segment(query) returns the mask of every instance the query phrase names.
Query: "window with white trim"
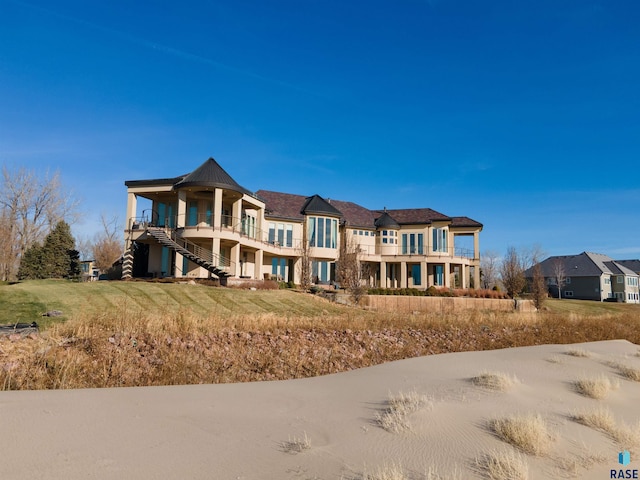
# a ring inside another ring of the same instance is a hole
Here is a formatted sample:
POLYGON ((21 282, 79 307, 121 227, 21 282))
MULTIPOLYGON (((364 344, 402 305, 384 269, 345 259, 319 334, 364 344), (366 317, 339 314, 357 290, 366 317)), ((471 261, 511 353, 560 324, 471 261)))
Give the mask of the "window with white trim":
POLYGON ((433 251, 436 252, 447 253, 447 229, 443 228, 433 228, 433 251))
POLYGON ((402 242, 401 244, 402 246, 401 250, 403 255, 410 254, 424 254, 424 234, 420 233, 404 233, 401 238, 402 242))
POLYGON ((397 244, 397 234, 398 233, 393 230, 382 230, 381 235, 383 244, 397 244))
POLYGON ((335 219, 323 217, 308 217, 308 240, 311 247, 330 248, 337 249, 337 235, 338 229, 337 220, 335 219))

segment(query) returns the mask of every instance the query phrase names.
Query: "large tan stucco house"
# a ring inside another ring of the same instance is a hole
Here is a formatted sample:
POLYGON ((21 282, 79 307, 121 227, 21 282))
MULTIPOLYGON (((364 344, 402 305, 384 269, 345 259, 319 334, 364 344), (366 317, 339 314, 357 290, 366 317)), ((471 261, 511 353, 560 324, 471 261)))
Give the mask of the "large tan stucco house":
POLYGON ((173 178, 125 181, 128 195, 125 236, 126 248, 123 266, 123 278, 139 275, 201 278, 218 277, 224 285, 229 279, 276 279, 300 284, 301 266, 304 258, 309 258, 313 283, 332 284, 335 280, 335 265, 339 258, 340 244, 347 241, 359 248, 361 265, 366 265, 367 278, 363 281, 370 286, 391 288, 412 287, 425 289, 433 285, 466 288, 479 284, 479 234, 484 226, 468 217, 451 217, 427 208, 388 210, 370 210, 355 203, 324 198, 318 195, 306 196, 262 190, 252 192, 239 185, 212 157, 191 173, 173 178), (456 248, 456 241, 462 236, 470 237, 468 249, 456 248), (145 199, 150 208, 140 211, 138 204, 139 199, 145 199))

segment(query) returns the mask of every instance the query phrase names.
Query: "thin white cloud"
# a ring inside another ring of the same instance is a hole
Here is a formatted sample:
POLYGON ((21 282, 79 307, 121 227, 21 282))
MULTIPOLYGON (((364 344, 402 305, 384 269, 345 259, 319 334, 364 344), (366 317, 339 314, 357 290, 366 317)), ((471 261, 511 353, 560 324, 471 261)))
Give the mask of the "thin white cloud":
POLYGON ((226 71, 243 76, 252 78, 310 95, 318 97, 322 97, 322 95, 281 80, 265 76, 246 69, 242 69, 205 57, 155 42, 150 41, 112 28, 103 26, 75 17, 64 14, 42 7, 18 0, 10 0, 15 4, 88 27, 108 34, 149 49, 156 50, 169 55, 186 60, 208 65, 212 66, 220 70, 226 71))

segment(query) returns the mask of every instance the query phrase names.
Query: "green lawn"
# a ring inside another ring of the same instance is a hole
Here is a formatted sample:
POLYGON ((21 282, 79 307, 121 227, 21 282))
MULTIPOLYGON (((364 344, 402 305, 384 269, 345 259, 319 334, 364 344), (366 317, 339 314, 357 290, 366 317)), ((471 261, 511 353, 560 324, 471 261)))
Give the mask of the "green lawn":
MULTIPOLYGON (((84 283, 75 283, 63 280, 23 281, 14 285, 0 284, 0 324, 37 321, 42 328, 77 315, 95 315, 105 312, 119 311, 129 314, 140 311, 165 314, 188 309, 197 316, 206 317, 210 316, 272 314, 285 318, 302 317, 316 317, 324 314, 341 315, 353 315, 352 309, 328 302, 319 298, 289 290, 259 290, 255 291, 182 284, 108 281, 84 283), (42 317, 42 313, 52 310, 63 311, 63 316, 54 318, 42 317)), ((640 316, 640 305, 563 299, 548 299, 544 307, 551 312, 562 314, 572 313, 582 316, 590 316, 634 312, 640 316)))
POLYGON ((225 315, 259 314, 268 313, 290 317, 310 317, 320 315, 324 312, 337 314, 344 313, 345 307, 333 304, 318 298, 288 290, 248 290, 210 287, 198 285, 108 281, 77 283, 61 280, 24 281, 13 285, 0 285, 0 324, 35 321, 45 329, 49 324, 81 314, 97 314, 107 311, 121 311, 129 313, 139 311, 166 313, 189 309, 195 314, 205 317, 212 314, 225 315), (43 312, 59 309, 65 315, 57 318, 41 317, 43 312))
POLYGON ((601 315, 632 312, 635 312, 640 315, 640 305, 636 304, 631 304, 612 302, 604 302, 583 300, 563 299, 549 299, 545 302, 544 306, 553 312, 562 313, 573 313, 579 315, 601 315))

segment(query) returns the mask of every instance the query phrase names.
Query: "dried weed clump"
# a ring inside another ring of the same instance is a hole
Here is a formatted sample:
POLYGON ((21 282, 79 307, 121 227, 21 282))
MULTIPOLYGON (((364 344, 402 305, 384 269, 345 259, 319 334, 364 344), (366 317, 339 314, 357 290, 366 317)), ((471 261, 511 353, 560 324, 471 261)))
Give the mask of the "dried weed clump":
POLYGON ((377 468, 373 473, 364 473, 363 480, 409 480, 409 477, 405 473, 403 468, 400 464, 396 463, 390 463, 377 468))
POLYGON ((508 417, 500 419, 496 419, 490 422, 490 428, 499 438, 513 446, 528 454, 539 456, 547 454, 551 445, 553 438, 549 431, 546 423, 539 414, 529 414, 508 417))
POLYGON ((565 352, 566 355, 570 356, 583 358, 587 358, 591 357, 591 353, 589 351, 582 349, 572 349, 565 352))
POLYGON ((640 444, 640 425, 633 426, 633 428, 626 424, 618 425, 613 415, 610 410, 601 407, 590 411, 577 412, 572 415, 572 420, 576 422, 604 433, 617 443, 622 446, 629 448, 640 444))
POLYGON ((580 378, 573 384, 577 392, 587 397, 595 399, 602 399, 609 395, 610 391, 619 387, 619 383, 614 381, 612 382, 607 376, 602 375, 592 378, 580 378))
POLYGON ((300 453, 311 448, 311 443, 309 438, 305 431, 303 437, 289 437, 289 439, 281 444, 282 450, 287 453, 294 453, 292 454, 300 453))
POLYGON ((616 370, 617 370, 620 375, 624 378, 631 381, 640 382, 640 369, 616 362, 611 362, 609 365, 616 370))
POLYGON ((518 381, 515 376, 511 376, 507 374, 499 372, 495 372, 483 371, 477 376, 471 378, 471 382, 475 385, 482 388, 504 392, 509 390, 518 381))
POLYGON ((407 393, 401 392, 394 396, 389 397, 387 408, 381 413, 376 414, 376 421, 381 428, 393 433, 399 433, 405 431, 410 430, 410 425, 408 419, 409 416, 421 409, 431 407, 432 403, 426 395, 420 394, 414 391, 407 393))
POLYGON ((476 464, 479 470, 488 478, 492 480, 528 480, 528 466, 525 458, 520 454, 512 450, 508 451, 497 451, 484 455, 476 460, 476 464))

